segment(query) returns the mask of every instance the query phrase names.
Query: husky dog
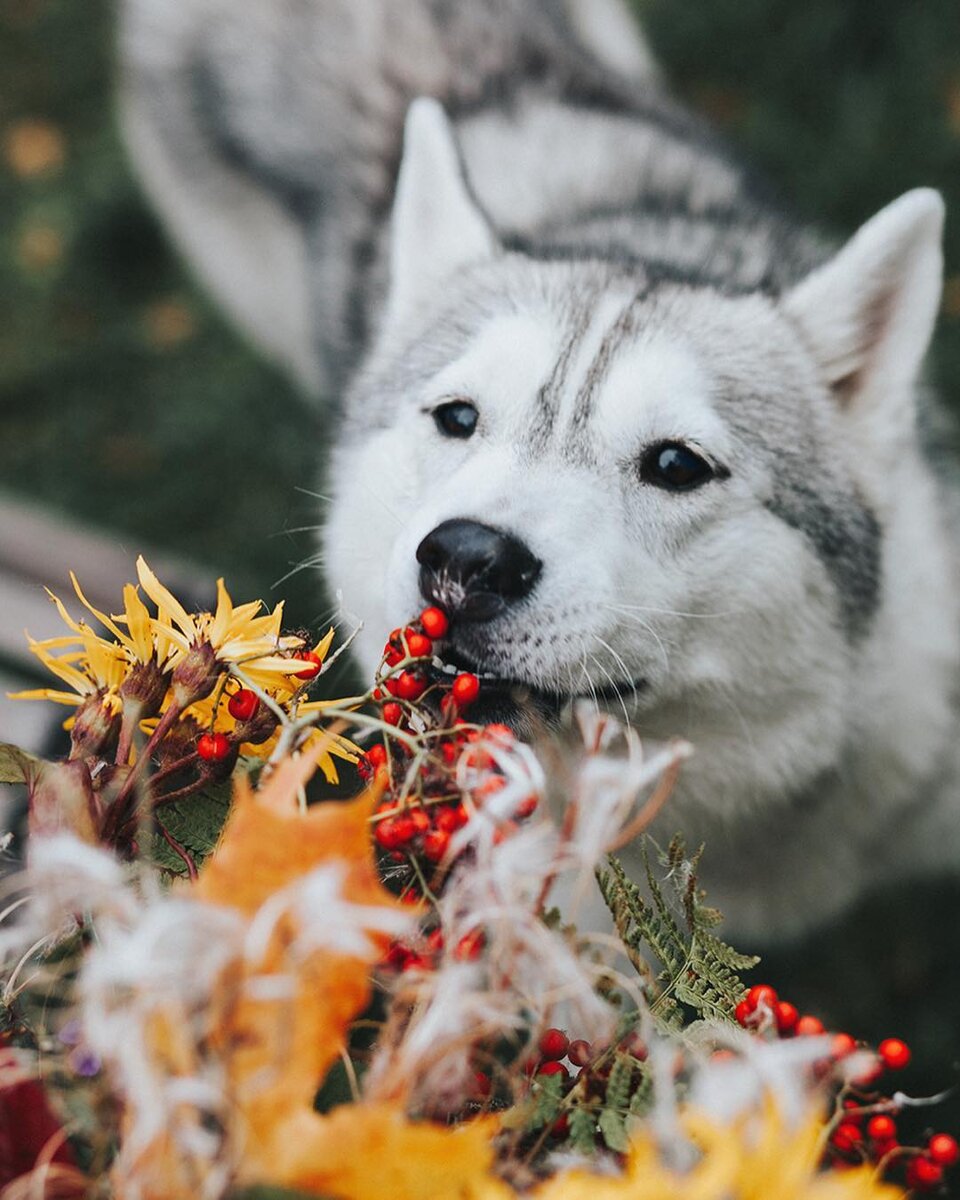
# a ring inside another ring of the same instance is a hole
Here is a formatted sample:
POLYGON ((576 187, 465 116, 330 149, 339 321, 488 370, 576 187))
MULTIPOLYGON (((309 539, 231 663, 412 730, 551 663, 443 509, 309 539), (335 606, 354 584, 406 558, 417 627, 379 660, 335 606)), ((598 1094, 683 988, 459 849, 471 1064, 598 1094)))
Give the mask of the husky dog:
POLYGON ((953 495, 931 468, 918 432, 919 378, 941 295, 943 202, 933 190, 915 190, 889 204, 838 251, 790 221, 710 130, 670 99, 620 0, 127 0, 123 32, 125 125, 134 160, 176 240, 239 325, 314 392, 341 398, 325 541, 329 579, 366 623, 359 654, 367 670, 377 663, 385 632, 433 601, 453 613, 448 659, 484 672, 489 714, 523 723, 548 718, 574 696, 593 697, 652 738, 687 737, 696 748, 660 827, 708 842, 705 882, 735 928, 758 939, 795 932, 834 915, 872 883, 907 870, 953 868, 960 857, 960 753, 954 695, 960 672, 960 596, 953 495))

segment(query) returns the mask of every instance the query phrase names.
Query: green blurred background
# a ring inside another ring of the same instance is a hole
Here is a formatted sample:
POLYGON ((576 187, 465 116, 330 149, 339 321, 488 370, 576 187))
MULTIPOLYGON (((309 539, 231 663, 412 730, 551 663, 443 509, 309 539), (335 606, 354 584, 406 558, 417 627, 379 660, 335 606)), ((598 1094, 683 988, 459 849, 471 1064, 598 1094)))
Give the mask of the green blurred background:
MULTIPOLYGON (((326 439, 322 418, 228 330, 176 261, 126 166, 111 107, 113 6, 103 0, 0 0, 0 487, 128 536, 132 550, 143 539, 226 573, 237 595, 278 596, 272 585, 315 548, 312 535, 297 528, 315 523, 326 439)), ((840 234, 849 231, 897 194, 920 183, 942 189, 952 215, 947 232, 947 288, 931 367, 951 409, 960 411, 960 3, 956 0, 638 0, 637 6, 668 78, 695 107, 709 114, 770 178, 797 212, 840 234)), ((918 1064, 905 1075, 904 1086, 928 1092, 957 1082, 960 1042, 960 887, 929 884, 898 889, 865 905, 840 927, 804 946, 770 954, 761 971, 789 995, 858 1035, 875 1038, 901 1032, 915 1043, 918 1064)), ((282 586, 295 622, 313 622, 326 609, 316 572, 307 571, 282 586)), ((960 1104, 955 1099, 931 1121, 960 1126, 960 1104)))

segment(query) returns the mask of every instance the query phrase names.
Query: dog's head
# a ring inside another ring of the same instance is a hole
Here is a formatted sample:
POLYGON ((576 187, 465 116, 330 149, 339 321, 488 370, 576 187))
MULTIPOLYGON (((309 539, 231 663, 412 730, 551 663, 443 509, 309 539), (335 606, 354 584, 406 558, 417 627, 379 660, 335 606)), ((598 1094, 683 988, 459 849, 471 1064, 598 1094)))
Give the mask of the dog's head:
POLYGON ((366 627, 359 644, 366 668, 376 663, 386 633, 433 601, 454 617, 447 657, 494 677, 485 694, 549 710, 566 696, 595 696, 660 732, 698 736, 697 722, 708 717, 741 740, 769 727, 804 744, 813 770, 841 734, 850 666, 882 603, 883 529, 896 487, 916 452, 913 391, 940 295, 942 202, 932 191, 910 192, 871 220, 838 255, 782 295, 731 293, 589 256, 543 261, 503 249, 468 192, 449 126, 437 104, 418 100, 410 114, 392 228, 390 291, 378 343, 348 398, 333 474, 335 497, 326 532, 328 572, 366 627))

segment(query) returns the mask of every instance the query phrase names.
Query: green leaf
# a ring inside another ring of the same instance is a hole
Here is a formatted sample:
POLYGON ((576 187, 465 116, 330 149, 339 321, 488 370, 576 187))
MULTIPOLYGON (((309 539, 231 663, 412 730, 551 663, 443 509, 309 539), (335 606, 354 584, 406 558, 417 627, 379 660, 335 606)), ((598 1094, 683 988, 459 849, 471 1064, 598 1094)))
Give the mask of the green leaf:
POLYGON ((756 965, 758 958, 735 951, 713 931, 721 919, 718 911, 707 906, 697 879, 702 847, 689 857, 682 836, 676 835, 664 853, 648 837, 642 845, 649 900, 626 874, 621 863, 611 856, 607 870, 597 873, 600 888, 631 961, 642 977, 653 1015, 667 1029, 682 1030, 691 1008, 697 1016, 718 1020, 732 1020, 734 1008, 745 990, 739 973, 756 965), (656 875, 647 846, 657 849, 657 862, 665 872, 663 883, 656 875), (648 958, 660 964, 651 970, 648 958))
POLYGON ((12 744, 0 743, 0 784, 17 784, 27 782, 32 767, 41 761, 12 744))
POLYGON ((564 1078, 560 1073, 552 1075, 536 1076, 537 1091, 535 1106, 527 1128, 531 1130, 539 1129, 554 1122, 560 1114, 562 1092, 564 1084, 564 1078))
POLYGON ((608 1148, 613 1151, 623 1153, 628 1149, 628 1140, 626 1131, 624 1114, 606 1106, 601 1113, 598 1122, 599 1129, 608 1148))
POLYGON ((572 1149, 584 1155, 589 1155, 595 1152, 595 1140, 597 1129, 597 1122, 595 1114, 591 1109, 584 1107, 576 1107, 570 1112, 568 1142, 572 1149))
MULTIPOLYGON (((185 848, 198 866, 212 851, 220 838, 231 804, 232 787, 228 781, 222 784, 210 785, 194 794, 160 807, 157 811, 157 820, 177 842, 185 848)), ((157 833, 152 840, 150 856, 157 866, 180 875, 186 874, 186 867, 183 861, 157 833)))

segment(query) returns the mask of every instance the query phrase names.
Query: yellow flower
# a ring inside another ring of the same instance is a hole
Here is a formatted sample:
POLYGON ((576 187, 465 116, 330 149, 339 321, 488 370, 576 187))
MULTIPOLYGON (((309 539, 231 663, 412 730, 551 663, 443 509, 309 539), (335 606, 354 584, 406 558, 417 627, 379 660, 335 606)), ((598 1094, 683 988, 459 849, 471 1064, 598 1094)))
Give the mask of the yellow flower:
POLYGON ((896 1200, 904 1195, 898 1187, 878 1181, 870 1165, 841 1171, 821 1170, 824 1125, 821 1114, 814 1110, 803 1123, 791 1128, 781 1117, 773 1101, 768 1101, 760 1111, 751 1112, 729 1127, 717 1124, 689 1109, 682 1117, 683 1130, 700 1151, 700 1158, 689 1171, 675 1171, 665 1164, 652 1132, 646 1128, 634 1135, 621 1177, 602 1177, 585 1170, 566 1171, 535 1190, 530 1200, 652 1200, 764 1200, 775 1195, 776 1200, 896 1200))
POLYGON ((54 656, 49 649, 69 645, 76 645, 77 638, 57 638, 38 641, 28 636, 30 650, 49 671, 71 687, 72 691, 44 688, 9 694, 10 698, 27 700, 42 699, 76 707, 96 697, 104 708, 117 715, 123 710, 119 690, 127 674, 127 664, 116 648, 94 636, 91 630, 91 638, 83 644, 83 648, 60 656, 54 656))
POLYGON ((217 605, 214 613, 202 612, 191 615, 154 574, 141 556, 137 561, 138 578, 143 589, 158 607, 158 616, 152 620, 153 629, 167 637, 172 644, 171 659, 175 667, 184 662, 196 646, 210 645, 221 663, 245 664, 245 672, 259 684, 262 677, 271 683, 276 672, 291 673, 291 658, 277 652, 302 649, 304 639, 294 636, 280 637, 283 606, 282 601, 268 614, 261 616, 262 602, 254 601, 235 607, 221 577, 217 582, 217 605))

